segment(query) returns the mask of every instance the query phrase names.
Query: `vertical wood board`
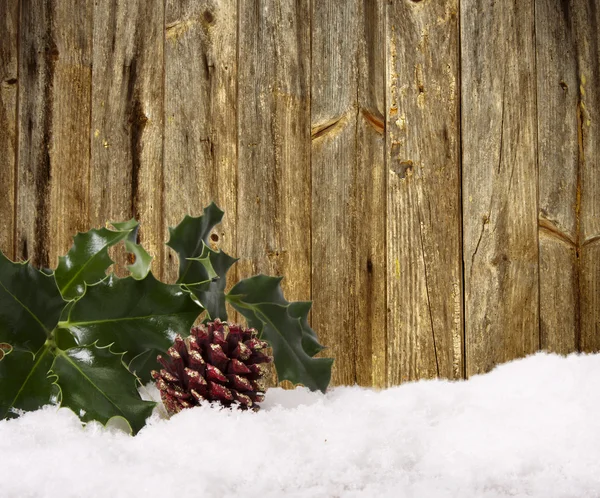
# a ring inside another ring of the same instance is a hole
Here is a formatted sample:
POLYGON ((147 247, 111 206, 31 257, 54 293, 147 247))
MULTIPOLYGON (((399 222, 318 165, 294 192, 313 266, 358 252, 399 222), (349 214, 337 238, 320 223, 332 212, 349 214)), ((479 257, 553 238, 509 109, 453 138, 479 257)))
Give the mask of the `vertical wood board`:
POLYGON ((19 0, 6 0, 0 3, 0 68, 0 251, 10 258, 14 258, 15 207, 17 146, 17 107, 18 85, 18 42, 19 0))
MULTIPOLYGON (((134 216, 141 223, 139 239, 154 258, 152 268, 155 275, 161 276, 164 244, 162 213, 163 178, 162 172, 163 120, 163 76, 164 6, 161 0, 121 2, 113 0, 95 5, 94 12, 92 118, 91 147, 92 154, 90 192, 90 222, 92 226, 103 226, 106 221, 124 221, 134 216)), ((117 261, 122 272, 125 260, 122 254, 117 261)))
POLYGON ((342 2, 324 1, 312 3, 311 108, 312 146, 312 235, 313 321, 322 343, 328 347, 327 354, 335 358, 332 373, 332 383, 350 385, 357 381, 356 362, 364 332, 356 329, 354 316, 357 299, 356 276, 356 235, 357 209, 355 196, 357 156, 358 102, 358 35, 362 21, 358 1, 342 2))
POLYGON ((488 371, 496 365, 534 352, 539 346, 538 250, 537 209, 537 168, 534 18, 533 0, 512 3, 487 0, 468 0, 461 2, 461 79, 463 238, 465 305, 466 372, 468 376, 488 371))
POLYGON ((387 126, 388 208, 387 215, 388 241, 388 384, 395 384, 405 381, 438 376, 455 379, 463 377, 463 345, 460 219, 459 94, 458 1, 448 0, 441 2, 420 3, 402 2, 389 4, 387 10, 388 65, 387 70, 387 126))
POLYGON ((579 90, 576 57, 576 43, 572 20, 573 10, 572 2, 556 2, 552 0, 536 0, 535 15, 538 121, 539 206, 538 219, 539 227, 540 331, 541 347, 546 350, 565 354, 577 350, 579 326, 579 294, 577 249, 578 231, 578 181, 579 177, 578 152, 577 111, 579 90))
POLYGON ((357 154, 355 170, 354 200, 356 207, 355 231, 353 235, 355 242, 355 283, 354 322, 356 357, 356 381, 359 385, 385 387, 387 380, 387 368, 386 345, 387 340, 386 285, 386 218, 385 117, 385 3, 374 0, 366 0, 359 4, 359 23, 357 54, 358 111, 356 136, 357 154))
POLYGON ((600 7, 596 0, 576 0, 573 7, 574 31, 577 37, 577 55, 579 88, 578 124, 580 181, 579 185, 580 193, 579 214, 580 224, 579 231, 581 318, 581 350, 587 352, 600 352, 600 42, 599 38, 600 16, 600 7))
MULTIPOLYGON (((166 10, 165 72, 165 130, 164 173, 165 219, 164 236, 168 237, 167 227, 177 225, 186 214, 200 216, 203 208, 213 201, 225 212, 223 223, 217 227, 213 235, 219 247, 235 257, 236 249, 237 163, 237 122, 236 109, 237 87, 237 2, 232 0, 176 1, 168 0, 166 10)), ((165 248, 165 279, 172 282, 176 281, 178 268, 175 251, 165 248)), ((228 273, 233 282, 236 274, 235 267, 228 273)))
POLYGON ((310 50, 308 2, 302 1, 294 4, 274 1, 259 2, 239 2, 238 132, 238 195, 237 218, 237 252, 240 277, 246 277, 260 272, 285 276, 283 286, 288 300, 310 299, 310 213, 309 64, 310 50))
POLYGON ((57 51, 52 31, 53 21, 53 11, 49 2, 41 2, 22 0, 19 34, 19 63, 18 142, 18 174, 16 234, 16 258, 23 260, 30 259, 33 265, 50 267, 50 249, 49 200, 51 169, 49 152, 53 118, 51 113, 53 93, 52 88, 57 51))
POLYGON ((238 94, 237 105, 238 135, 236 249, 238 277, 243 278, 260 273, 285 276, 282 285, 287 300, 309 300, 311 296, 310 251, 310 16, 308 0, 291 3, 268 0, 263 2, 239 2, 238 19, 238 94))
POLYGON ((93 5, 92 0, 67 0, 54 3, 53 34, 56 53, 53 65, 52 97, 49 103, 51 107, 52 125, 50 132, 49 152, 51 175, 49 198, 50 238, 49 258, 51 267, 55 268, 58 263, 58 257, 65 254, 72 244, 72 238, 78 232, 89 229, 88 211, 90 160, 90 137, 92 70, 92 25, 93 5))

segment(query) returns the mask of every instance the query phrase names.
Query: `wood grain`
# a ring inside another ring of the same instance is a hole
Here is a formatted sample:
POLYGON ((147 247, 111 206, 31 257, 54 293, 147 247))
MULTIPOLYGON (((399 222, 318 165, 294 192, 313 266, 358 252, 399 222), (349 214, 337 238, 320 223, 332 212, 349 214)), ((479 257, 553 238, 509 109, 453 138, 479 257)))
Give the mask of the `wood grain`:
POLYGON ((309 99, 310 15, 307 0, 294 3, 270 0, 262 2, 239 2, 238 133, 238 165, 237 256, 241 258, 238 264, 240 279, 260 272, 285 276, 283 286, 288 300, 309 300, 310 296, 310 117, 309 99))
MULTIPOLYGON (((165 197, 164 213, 166 226, 176 226, 186 214, 199 217, 203 208, 213 201, 225 212, 224 222, 215 229, 219 247, 235 257, 236 251, 237 173, 237 121, 236 110, 237 86, 237 4, 234 0, 178 1, 168 0, 166 10, 165 80, 165 149, 164 153, 165 197)), ((165 278, 174 282, 177 278, 176 254, 168 247, 165 253, 165 278)), ((229 271, 230 283, 236 281, 236 267, 229 271)))
MULTIPOLYGON (((153 274, 161 276, 164 246, 162 193, 163 187, 162 161, 164 121, 163 88, 164 7, 163 0, 121 2, 116 0, 96 4, 94 10, 92 120, 91 148, 92 154, 90 196, 94 201, 90 210, 90 223, 94 226, 103 226, 107 220, 122 221, 134 217, 141 222, 139 240, 153 256, 153 274)), ((122 254, 117 261, 121 267, 126 263, 122 254)))
POLYGON ((319 332, 322 342, 329 347, 326 354, 335 358, 332 380, 334 384, 357 384, 383 387, 386 381, 385 252, 384 93, 384 66, 385 56, 383 3, 364 1, 345 2, 313 2, 311 127, 312 131, 312 228, 313 324, 319 332))
POLYGON ((358 101, 358 68, 355 62, 358 52, 358 35, 361 24, 359 1, 345 2, 324 1, 312 3, 311 113, 312 127, 312 237, 313 321, 322 343, 328 346, 327 355, 335 358, 332 374, 332 383, 350 385, 357 382, 357 354, 368 332, 355 329, 355 307, 357 302, 356 273, 356 244, 355 235, 357 223, 356 203, 357 135, 359 114, 358 101))
MULTIPOLYGON (((335 363, 332 384, 358 384, 378 387, 437 376, 455 379, 487 371, 496 365, 543 348, 553 352, 600 351, 600 39, 600 8, 596 0, 541 0, 337 1, 155 0, 58 1, 4 0, 0 6, 0 251, 48 268, 67 250, 76 231, 135 216, 142 221, 140 239, 155 257, 153 273, 172 282, 177 277, 174 256, 165 246, 168 226, 177 224, 186 212, 196 216, 212 199, 227 212, 215 245, 242 259, 231 280, 262 272, 283 277, 288 300, 314 300, 311 322, 335 363)), ((116 251, 119 275, 125 274, 126 255, 116 251)))
POLYGON ((91 2, 35 2, 23 1, 21 7, 19 57, 19 105, 18 154, 17 239, 16 258, 30 259, 35 266, 56 267, 58 256, 67 251, 74 233, 85 228, 87 223, 89 153, 89 105, 91 86, 91 2))
POLYGON ((387 21, 388 65, 387 71, 388 111, 387 135, 388 195, 387 225, 388 229, 388 384, 393 385, 405 381, 439 376, 454 379, 463 377, 462 273, 460 229, 460 169, 458 13, 458 2, 454 0, 427 3, 399 2, 387 5, 387 21))
POLYGON ((600 7, 595 0, 578 0, 573 2, 574 32, 577 37, 577 61, 579 90, 578 123, 580 182, 579 229, 581 318, 581 350, 587 352, 600 352, 600 160, 600 42, 597 31, 600 26, 600 7))
POLYGON ((509 2, 495 2, 491 0, 468 0, 461 3, 461 90, 463 189, 463 222, 465 305, 466 369, 468 376, 490 370, 495 365, 533 352, 539 348, 538 248, 537 209, 537 167, 534 14, 533 1, 509 2))
POLYGON ((78 231, 86 231, 89 227, 88 213, 90 158, 90 131, 92 76, 92 24, 93 0, 69 0, 54 3, 55 9, 53 20, 54 43, 57 50, 53 76, 51 107, 52 125, 49 151, 51 174, 49 198, 50 202, 50 243, 49 258, 53 269, 58 263, 58 256, 66 254, 72 243, 72 238, 78 231))
POLYGON ((310 252, 310 46, 310 14, 307 0, 294 3, 268 0, 263 2, 239 2, 238 19, 238 162, 237 243, 236 254, 240 259, 237 265, 239 279, 259 273, 285 276, 282 285, 287 300, 309 300, 311 295, 310 252))
POLYGON ((386 345, 387 341, 386 290, 386 213, 385 124, 385 2, 367 0, 359 3, 358 22, 357 68, 358 112, 356 123, 356 141, 357 151, 354 189, 355 217, 355 228, 353 236, 355 243, 354 303, 350 303, 354 308, 354 329, 356 354, 356 383, 366 386, 385 387, 387 380, 387 368, 386 345))
POLYGON ((50 267, 50 243, 49 200, 51 169, 49 152, 52 128, 52 88, 57 51, 52 31, 53 12, 48 2, 39 2, 23 0, 21 7, 19 46, 19 84, 20 90, 18 107, 18 185, 16 231, 16 258, 24 260, 30 259, 35 266, 50 267))
POLYGON ((19 4, 18 0, 7 0, 0 3, 0 63, 0 251, 10 258, 14 258, 15 209, 17 145, 17 106, 18 84, 18 38, 19 4))
POLYGON ((579 97, 576 52, 576 42, 572 20, 573 7, 569 1, 560 3, 552 0, 536 0, 535 8, 538 121, 539 189, 539 221, 540 336, 542 349, 565 354, 578 350, 579 319, 578 208, 579 157, 577 108, 579 97))

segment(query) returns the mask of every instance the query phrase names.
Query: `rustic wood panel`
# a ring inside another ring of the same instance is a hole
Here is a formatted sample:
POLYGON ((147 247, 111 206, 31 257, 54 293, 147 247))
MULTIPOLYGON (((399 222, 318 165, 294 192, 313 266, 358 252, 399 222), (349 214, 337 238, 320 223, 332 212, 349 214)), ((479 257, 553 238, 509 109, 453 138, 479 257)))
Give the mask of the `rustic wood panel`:
POLYGON ((539 346, 538 251, 537 208, 537 170, 534 11, 533 1, 499 2, 488 0, 467 0, 461 2, 461 100, 463 171, 463 206, 465 302, 466 368, 467 375, 488 371, 496 364, 534 352, 539 346))
POLYGON ((387 76, 388 106, 387 154, 388 168, 388 337, 388 384, 396 384, 403 381, 440 376, 454 379, 463 377, 462 303, 460 217, 459 99, 458 2, 454 0, 427 3, 399 2, 387 5, 388 68, 387 76))
MULTIPOLYGON (((354 303, 349 303, 354 307, 353 328, 356 352, 356 381, 359 385, 385 387, 387 380, 387 369, 386 345, 387 341, 386 282, 386 196, 385 145, 385 3, 374 0, 359 1, 358 26, 357 67, 358 108, 356 138, 357 153, 354 179, 355 227, 353 236, 355 244, 354 303)), ((338 296, 343 294, 344 289, 340 289, 338 296)))
POLYGON ((0 67, 0 230, 0 249, 8 258, 14 258, 15 206, 16 179, 17 123, 18 55, 18 38, 19 4, 18 0, 6 0, 0 3, 0 67))
MULTIPOLYGON (((153 269, 154 275, 161 276, 164 246, 162 194, 163 188, 162 160, 164 121, 163 88, 164 6, 163 0, 121 2, 112 0, 94 5, 92 120, 90 197, 94 200, 90 210, 90 223, 94 226, 103 226, 107 220, 121 221, 134 217, 142 222, 139 239, 154 257, 153 269)), ((118 261, 122 266, 125 260, 121 257, 118 261)))
POLYGON ((577 56, 579 88, 578 123, 580 180, 579 233, 580 258, 581 332, 581 349, 586 352, 600 352, 600 41, 598 37, 600 22, 600 7, 596 0, 577 0, 573 2, 574 32, 577 37, 577 56))
POLYGON ((310 63, 310 14, 307 0, 294 3, 269 0, 258 2, 239 2, 238 133, 238 163, 237 256, 241 258, 238 264, 240 278, 261 272, 273 275, 284 275, 283 287, 289 300, 310 300, 310 103, 309 99, 310 63))
POLYGON ((312 317, 322 342, 329 347, 327 354, 337 359, 333 365, 332 382, 336 384, 353 384, 357 381, 356 362, 358 349, 363 338, 362 333, 354 328, 354 308, 357 301, 355 253, 356 202, 355 195, 357 154, 358 88, 358 68, 356 64, 359 31, 362 21, 359 17, 359 1, 343 2, 324 1, 312 3, 311 112, 312 132, 312 267, 314 308, 312 317))
MULTIPOLYGON (((237 107, 238 129, 238 171, 236 255, 240 258, 237 267, 239 279, 259 273, 285 276, 282 284, 287 300, 309 300, 311 295, 310 250, 310 14, 307 0, 294 3, 268 0, 257 2, 238 2, 238 92, 237 107)), ((270 382, 276 383, 274 374, 270 382)))
MULTIPOLYGON (((230 254, 236 256, 237 166, 237 118, 236 114, 237 82, 237 2, 233 0, 218 0, 192 1, 168 0, 166 10, 165 80, 165 149, 164 153, 165 197, 164 213, 166 226, 173 226, 179 223, 185 214, 200 216, 204 207, 214 200, 225 212, 225 217, 216 234, 219 246, 230 254)), ((177 279, 176 254, 168 248, 165 252, 165 276, 170 282, 177 279)), ((229 273, 234 282, 235 267, 229 273)), ((165 226, 165 237, 169 237, 165 226)))
POLYGON ((43 2, 23 1, 21 5, 19 59, 19 106, 18 153, 17 244, 16 257, 23 259, 30 258, 35 265, 55 268, 59 255, 67 251, 75 232, 85 228, 87 224, 89 153, 89 117, 91 29, 91 2, 43 2))
POLYGON ((535 9, 538 121, 539 207, 540 336, 542 349, 565 354, 578 350, 579 311, 578 254, 578 151, 577 108, 579 96, 576 56, 576 43, 572 22, 572 5, 568 2, 557 2, 553 0, 536 0, 535 9))
POLYGON ((49 7, 49 2, 41 2, 22 0, 19 34, 19 84, 20 90, 18 108, 18 185, 16 231, 16 257, 25 260, 30 258, 34 265, 50 266, 49 252, 51 240, 49 225, 50 158, 49 151, 52 126, 52 86, 57 51, 52 32, 53 12, 49 7))
MULTIPOLYGON (((167 226, 177 224, 185 213, 196 215, 213 199, 227 212, 218 233, 218 246, 240 257, 238 278, 261 272, 283 276, 287 298, 315 300, 311 323, 335 360, 333 384, 389 385, 425 377, 462 378, 542 348, 555 352, 600 351, 600 114, 600 9, 595 0, 497 2, 493 0, 390 1, 170 0, 53 1, 5 0, 0 6, 0 248, 10 256, 53 267, 76 231, 135 216, 143 222, 140 239, 155 256, 154 274, 172 281, 177 277, 173 253, 165 248, 167 226)), ((116 252, 121 275, 127 257, 116 252)))
POLYGON ((49 151, 51 172, 50 191, 50 263, 53 268, 58 264, 58 256, 66 254, 72 243, 72 238, 78 231, 86 231, 89 227, 88 210, 89 202, 90 142, 91 94, 92 84, 92 24, 93 0, 69 0, 52 3, 55 7, 52 26, 56 53, 52 86, 51 111, 52 120, 51 137, 49 151))

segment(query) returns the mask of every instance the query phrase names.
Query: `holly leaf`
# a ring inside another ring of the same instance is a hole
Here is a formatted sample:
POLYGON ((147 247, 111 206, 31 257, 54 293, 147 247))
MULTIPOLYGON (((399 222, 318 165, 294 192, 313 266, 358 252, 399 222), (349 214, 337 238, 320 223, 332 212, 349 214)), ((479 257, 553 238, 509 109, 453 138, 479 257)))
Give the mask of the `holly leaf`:
POLYGON ((6 342, 17 350, 36 353, 51 335, 52 331, 58 322, 61 311, 66 304, 62 298, 54 278, 35 269, 28 263, 14 263, 9 260, 0 252, 0 342, 6 342))
POLYGON ((162 352, 155 349, 150 349, 137 355, 129 362, 128 367, 129 371, 141 379, 150 379, 151 375, 150 374, 152 370, 156 370, 158 365, 157 356, 162 352))
POLYGON ((155 402, 142 401, 136 388, 137 379, 127 368, 123 362, 123 354, 112 353, 109 346, 103 348, 93 344, 64 351, 59 351, 52 366, 52 373, 56 376, 55 384, 59 386, 62 400, 61 405, 70 408, 85 422, 95 420, 105 424, 113 417, 121 417, 126 420, 135 434, 141 429, 152 412, 155 402))
POLYGON ((291 317, 286 306, 270 303, 250 304, 237 300, 231 303, 244 317, 249 311, 262 322, 261 338, 267 341, 272 348, 275 366, 279 380, 288 380, 295 384, 301 384, 312 390, 318 390, 325 392, 330 381, 333 359, 327 358, 312 358, 305 351, 302 345, 302 330, 300 319, 291 317))
POLYGON ((0 419, 16 417, 19 410, 28 411, 35 410, 47 404, 55 403, 57 399, 57 392, 48 376, 54 357, 46 343, 36 354, 27 351, 3 348, 4 353, 0 359, 0 419))
MULTIPOLYGON (((232 288, 229 294, 231 297, 238 295, 244 296, 244 302, 248 304, 271 303, 286 306, 291 317, 299 319, 302 331, 302 347, 307 354, 312 357, 326 348, 319 344, 316 333, 310 326, 308 322, 308 315, 313 303, 301 301, 291 303, 285 299, 280 284, 284 277, 274 277, 261 274, 242 280, 232 288)), ((262 330, 262 322, 259 317, 251 313, 249 309, 245 314, 250 326, 258 330, 262 330)))
POLYGON ((305 302, 300 301, 296 302, 290 303, 288 307, 288 312, 292 318, 295 318, 300 320, 302 331, 302 347, 307 354, 312 357, 326 348, 319 343, 316 333, 310 326, 308 320, 308 315, 312 306, 312 302, 307 301, 305 302))
POLYGON ((207 282, 198 285, 194 284, 186 286, 194 295, 206 310, 211 320, 218 319, 223 321, 227 321, 227 315, 225 289, 227 282, 226 275, 228 271, 238 259, 232 257, 222 251, 214 251, 206 247, 208 257, 216 278, 212 278, 207 282))
MULTIPOLYGON (((150 349, 165 352, 172 344, 176 335, 187 336, 193 323, 202 310, 180 286, 165 284, 156 280, 151 271, 144 280, 136 280, 131 277, 119 278, 112 274, 96 284, 87 286, 84 295, 71 306, 67 319, 59 322, 59 326, 70 331, 80 345, 88 345, 96 342, 100 348, 114 343, 113 350, 126 353, 124 359, 129 362, 138 355, 150 349)), ((147 383, 150 379, 149 375, 142 375, 142 381, 147 383)))
POLYGON ((67 300, 76 299, 84 293, 85 284, 93 284, 105 278, 107 269, 115 262, 108 256, 108 249, 126 238, 133 230, 137 231, 138 223, 134 220, 121 223, 111 223, 115 228, 120 227, 116 230, 110 230, 106 228, 94 229, 84 233, 78 233, 74 238, 74 243, 66 256, 59 257, 59 263, 54 273, 57 284, 63 297, 67 300))
POLYGON ((333 359, 312 357, 324 348, 317 341, 315 332, 309 327, 307 318, 311 303, 299 302, 290 304, 284 297, 280 286, 281 278, 258 275, 241 281, 233 287, 227 296, 227 300, 247 319, 250 326, 258 330, 262 339, 266 340, 273 349, 274 361, 279 380, 288 380, 295 384, 301 383, 312 390, 325 391, 330 381, 333 359))
POLYGON ((133 264, 127 266, 128 269, 132 277, 137 280, 140 280, 146 277, 150 270, 151 262, 153 258, 149 254, 137 241, 139 227, 139 223, 132 219, 128 222, 120 223, 111 223, 118 230, 126 230, 130 227, 130 231, 125 240, 125 245, 126 251, 134 256, 135 260, 133 264), (132 221, 134 226, 132 228, 132 221))
POLYGON ((169 227, 170 238, 166 244, 177 252, 179 259, 179 277, 176 283, 196 283, 206 281, 205 268, 199 261, 193 259, 202 257, 205 248, 208 244, 208 238, 213 227, 221 222, 224 212, 219 209, 213 202, 209 206, 204 209, 204 214, 198 217, 185 216, 181 223, 175 227, 169 227))

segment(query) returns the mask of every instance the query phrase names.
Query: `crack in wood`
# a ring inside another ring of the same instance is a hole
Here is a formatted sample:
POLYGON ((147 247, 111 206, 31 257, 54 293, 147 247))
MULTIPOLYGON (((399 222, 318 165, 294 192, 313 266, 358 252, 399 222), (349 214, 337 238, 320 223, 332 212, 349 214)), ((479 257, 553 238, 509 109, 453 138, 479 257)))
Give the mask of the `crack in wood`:
POLYGON ((341 129, 348 121, 348 115, 346 114, 339 117, 332 119, 321 124, 313 126, 311 130, 311 139, 315 140, 322 137, 327 134, 329 134, 337 129, 341 129))
POLYGON ((539 226, 540 235, 544 235, 560 240, 570 246, 575 247, 578 245, 575 239, 564 231, 559 228, 555 223, 545 218, 540 217, 538 221, 538 228, 539 226))
POLYGON ((587 238, 581 245, 582 248, 600 241, 600 234, 598 234, 587 238))
POLYGON ((376 132, 383 135, 385 131, 385 125, 383 117, 379 115, 376 115, 366 109, 362 109, 361 112, 363 116, 376 132))
POLYGON ((419 231, 421 251, 424 268, 424 283, 426 292, 428 313, 429 313, 430 322, 436 366, 436 374, 439 378, 440 374, 438 355, 436 342, 435 331, 433 316, 430 297, 428 279, 428 269, 425 254, 423 234, 422 225, 423 225, 420 207, 422 202, 419 202, 417 207, 419 220, 419 231))
MULTIPOLYGON (((192 19, 185 19, 187 20, 180 19, 167 24, 165 27, 165 39, 175 41, 186 33, 197 21, 192 19)), ((210 24, 210 20, 206 22, 210 24)))

